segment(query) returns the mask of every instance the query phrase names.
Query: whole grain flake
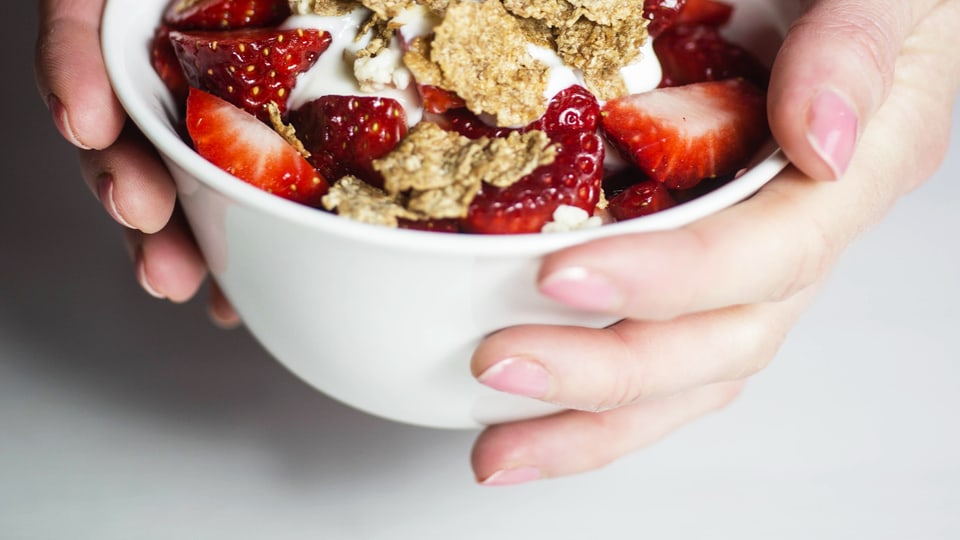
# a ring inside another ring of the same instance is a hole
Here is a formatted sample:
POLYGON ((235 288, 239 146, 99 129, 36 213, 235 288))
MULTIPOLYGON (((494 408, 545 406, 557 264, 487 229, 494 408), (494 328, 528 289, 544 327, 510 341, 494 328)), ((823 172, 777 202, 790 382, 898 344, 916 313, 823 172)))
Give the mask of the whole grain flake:
POLYGON ((442 23, 435 28, 435 34, 430 53, 430 60, 439 65, 443 78, 442 87, 451 90, 464 99, 469 109, 476 114, 487 113, 495 117, 497 124, 503 126, 518 126, 528 124, 543 114, 546 110, 545 93, 547 86, 549 68, 545 63, 534 58, 528 50, 524 30, 516 17, 507 12, 499 0, 487 0, 482 2, 462 1, 449 6, 442 23))
POLYGON ((535 130, 524 133, 515 132, 504 138, 483 138, 472 140, 453 132, 446 131, 432 123, 424 122, 416 126, 393 152, 373 163, 375 169, 384 176, 386 193, 398 198, 407 197, 406 206, 410 211, 434 218, 455 218, 465 216, 469 206, 484 183, 500 187, 507 187, 542 166, 553 162, 557 149, 543 131, 535 130))
POLYGON ((394 197, 375 187, 353 176, 345 176, 337 181, 323 198, 322 203, 325 209, 336 212, 339 216, 366 223, 391 227, 398 227, 398 219, 410 219, 415 220, 423 217, 408 210, 394 197))

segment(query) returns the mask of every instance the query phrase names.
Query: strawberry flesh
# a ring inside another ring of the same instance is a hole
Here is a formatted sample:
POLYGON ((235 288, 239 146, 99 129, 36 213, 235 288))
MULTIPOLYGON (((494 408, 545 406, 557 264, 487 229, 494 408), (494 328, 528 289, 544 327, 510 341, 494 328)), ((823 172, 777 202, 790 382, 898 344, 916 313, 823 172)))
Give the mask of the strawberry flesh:
POLYGON ((769 70, 748 51, 724 38, 717 27, 708 25, 694 25, 678 24, 663 32, 653 43, 654 50, 661 64, 663 75, 660 87, 678 86, 699 82, 721 80, 742 77, 765 89, 769 79, 769 70))
POLYGON ((319 207, 324 194, 328 191, 328 183, 293 146, 272 129, 247 112, 213 95, 197 89, 191 89, 187 98, 186 115, 187 130, 198 154, 225 171, 263 190, 300 203, 319 207))
POLYGON ((649 35, 653 38, 658 37, 664 30, 672 25, 676 21, 688 0, 644 0, 643 17, 650 21, 647 27, 649 35))
POLYGON ((353 175, 377 187, 383 187, 383 176, 373 168, 372 161, 384 156, 395 148, 407 132, 406 114, 402 106, 395 100, 390 98, 328 95, 310 102, 290 114, 290 119, 306 149, 311 153, 311 161, 325 177, 335 180, 347 175, 353 175))
POLYGON ((455 93, 433 85, 417 85, 423 108, 425 112, 435 114, 441 114, 453 109, 457 109, 465 107, 465 101, 455 93))
POLYGON ((615 220, 620 221, 648 215, 671 207, 677 204, 667 187, 662 183, 652 180, 645 180, 639 183, 632 185, 609 200, 607 210, 615 220))
POLYGON ((480 192, 468 208, 468 212, 461 225, 465 232, 485 234, 504 234, 537 233, 551 220, 554 212, 561 204, 579 207, 592 214, 599 199, 603 172, 604 148, 602 138, 594 131, 566 131, 550 138, 559 145, 558 153, 553 163, 542 166, 505 189, 484 184, 480 192))
POLYGON ((154 36, 151 47, 151 63, 156 73, 171 93, 178 104, 182 104, 186 99, 189 89, 189 85, 178 60, 169 36, 172 28, 162 24, 157 30, 154 36))
POLYGON ((734 9, 733 5, 717 0, 685 0, 685 4, 681 10, 675 22, 679 24, 704 25, 718 27, 728 23, 732 15, 734 9))
POLYGON ((282 115, 286 110, 288 97, 298 75, 312 67, 331 42, 330 33, 313 29, 247 29, 227 32, 170 32, 170 40, 190 86, 209 92, 247 111, 266 122, 269 118, 265 105, 274 101, 282 115))
POLYGON ((704 179, 733 174, 749 160, 768 136, 765 93, 741 78, 722 81, 697 83, 678 87, 664 88, 611 100, 603 107, 602 124, 604 132, 624 157, 638 167, 646 176, 674 189, 688 189, 704 179))
POLYGON ((163 23, 178 30, 227 30, 244 28, 267 27, 277 25, 291 14, 288 0, 172 0, 163 15, 163 23))

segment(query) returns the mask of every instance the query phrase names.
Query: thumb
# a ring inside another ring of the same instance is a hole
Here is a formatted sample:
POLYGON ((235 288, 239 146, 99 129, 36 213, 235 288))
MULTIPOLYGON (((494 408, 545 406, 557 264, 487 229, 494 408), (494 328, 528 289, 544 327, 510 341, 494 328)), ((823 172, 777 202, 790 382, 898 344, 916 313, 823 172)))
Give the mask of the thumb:
POLYGON ((806 174, 818 179, 836 179, 843 175, 852 158, 860 134, 873 114, 885 99, 893 82, 894 68, 900 49, 916 23, 939 3, 934 0, 818 0, 790 27, 772 68, 768 102, 771 130, 789 159, 806 174))

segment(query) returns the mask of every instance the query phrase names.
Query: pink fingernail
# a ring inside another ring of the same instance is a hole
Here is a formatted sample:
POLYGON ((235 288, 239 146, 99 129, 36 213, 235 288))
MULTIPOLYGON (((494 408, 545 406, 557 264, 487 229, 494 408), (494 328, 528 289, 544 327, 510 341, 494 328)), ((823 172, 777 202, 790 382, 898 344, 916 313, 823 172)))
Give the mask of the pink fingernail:
POLYGON ((141 251, 137 256, 136 261, 136 274, 137 280, 141 287, 149 294, 155 298, 160 299, 165 299, 165 296, 154 288, 149 281, 146 271, 145 262, 141 251))
POLYGON ((808 139, 818 154, 831 168, 836 178, 841 177, 847 169, 853 156, 858 134, 858 118, 850 103, 831 90, 824 90, 814 100, 808 113, 807 126, 808 139))
POLYGON ((499 391, 517 395, 535 398, 543 398, 547 393, 550 386, 550 375, 540 363, 533 360, 521 358, 508 358, 497 363, 485 370, 478 378, 479 382, 489 387, 499 391))
POLYGON ((91 149, 79 140, 72 128, 66 108, 56 95, 50 94, 47 99, 48 107, 52 116, 55 125, 62 136, 75 146, 85 150, 91 149))
POLYGON ((581 267, 569 267, 558 271, 543 279, 539 286, 542 293, 558 301, 576 308, 592 311, 615 311, 623 302, 622 295, 608 278, 581 267))
POLYGON ((122 215, 119 211, 115 200, 114 193, 115 182, 112 175, 105 173, 99 177, 97 185, 98 196, 101 202, 108 213, 113 219, 122 225, 130 229, 134 228, 122 215))
POLYGON ((501 486, 514 485, 539 480, 542 476, 540 470, 534 467, 516 467, 518 468, 504 469, 495 472, 481 482, 482 485, 489 486, 501 486))

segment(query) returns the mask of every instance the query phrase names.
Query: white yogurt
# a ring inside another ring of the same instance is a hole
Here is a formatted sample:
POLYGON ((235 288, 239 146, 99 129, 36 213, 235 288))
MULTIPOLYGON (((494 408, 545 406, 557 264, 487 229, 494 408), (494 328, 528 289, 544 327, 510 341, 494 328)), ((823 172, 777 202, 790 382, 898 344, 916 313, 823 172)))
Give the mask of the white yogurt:
MULTIPOLYGON (((423 111, 420 99, 410 73, 402 64, 403 49, 398 37, 394 37, 387 50, 354 66, 355 54, 369 43, 371 34, 355 40, 360 27, 369 18, 370 12, 364 7, 343 16, 293 15, 283 24, 285 28, 313 28, 329 32, 333 41, 313 67, 300 76, 289 98, 288 108, 296 109, 317 98, 327 95, 377 96, 396 100, 405 110, 409 127, 422 120, 423 111), (363 81, 358 83, 358 74, 363 81)), ((544 103, 548 103, 556 94, 574 85, 585 85, 582 72, 565 65, 556 52, 544 47, 529 45, 528 50, 533 57, 545 63, 550 69, 547 89, 544 94, 544 103)), ((643 45, 639 60, 621 69, 629 94, 640 93, 656 88, 662 76, 661 66, 654 53, 650 39, 643 45)), ((440 21, 421 5, 407 10, 393 21, 401 24, 398 35, 402 33, 405 39, 430 34, 440 21)))

